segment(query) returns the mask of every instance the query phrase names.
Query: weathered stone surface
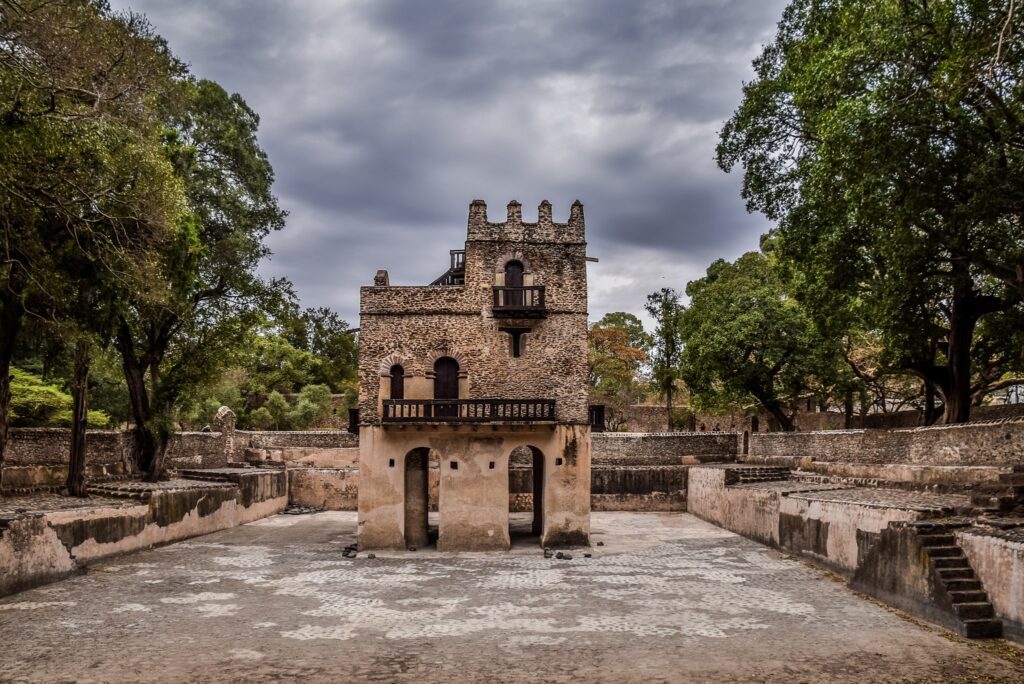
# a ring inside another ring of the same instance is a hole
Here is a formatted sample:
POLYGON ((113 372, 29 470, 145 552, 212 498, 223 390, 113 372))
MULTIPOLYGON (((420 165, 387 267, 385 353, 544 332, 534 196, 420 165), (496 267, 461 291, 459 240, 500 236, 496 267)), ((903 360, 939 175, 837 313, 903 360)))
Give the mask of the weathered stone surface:
POLYGON ((343 559, 338 542, 356 538, 356 514, 328 513, 306 516, 280 516, 192 541, 101 563, 88 575, 0 600, 0 680, 55 681, 75 680, 180 682, 219 679, 267 681, 528 682, 834 682, 1020 682, 1024 674, 1014 660, 916 624, 861 598, 798 561, 685 515, 595 513, 594 534, 607 541, 589 560, 545 561, 536 547, 522 545, 502 554, 447 554, 425 549, 343 559), (160 634, 159 648, 152 648, 153 634, 160 634))

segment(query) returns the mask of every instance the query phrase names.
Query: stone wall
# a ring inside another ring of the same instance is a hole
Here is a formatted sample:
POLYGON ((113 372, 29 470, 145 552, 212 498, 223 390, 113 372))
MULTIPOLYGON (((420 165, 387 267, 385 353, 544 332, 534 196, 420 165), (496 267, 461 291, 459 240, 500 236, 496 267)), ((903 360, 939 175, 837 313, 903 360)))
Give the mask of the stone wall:
POLYGON ((750 462, 779 460, 799 461, 805 459, 812 461, 876 463, 911 463, 925 465, 1009 465, 1024 464, 1024 419, 1009 420, 900 430, 838 430, 808 433, 754 433, 749 436, 749 452, 742 459, 750 462))
POLYGON ((739 433, 725 432, 621 433, 606 433, 592 434, 592 445, 593 463, 600 465, 638 465, 679 464, 686 462, 700 462, 734 460, 739 449, 740 437, 739 433))
MULTIPOLYGON (((228 463, 243 461, 246 449, 259 449, 280 457, 266 460, 293 460, 310 465, 336 465, 330 461, 347 460, 343 465, 352 465, 358 445, 358 436, 342 431, 250 432, 233 430, 232 415, 217 422, 221 432, 182 432, 173 434, 168 442, 167 465, 172 469, 225 467, 228 463)), ((70 430, 65 428, 11 428, 4 469, 4 493, 25 492, 59 488, 65 485, 70 447, 70 430)), ((87 434, 87 480, 93 483, 131 475, 133 471, 134 431, 89 430, 87 434)))
POLYGON ((0 500, 0 596, 65 577, 100 559, 208 533, 246 523, 281 512, 287 504, 286 477, 282 470, 230 469, 207 469, 206 482, 178 480, 147 485, 136 483, 107 485, 107 490, 85 500, 49 497, 0 500))
POLYGON ((360 313, 360 418, 362 425, 378 425, 383 376, 387 376, 392 365, 400 364, 405 372, 405 399, 433 399, 433 373, 435 360, 446 355, 458 360, 461 377, 459 398, 555 399, 558 422, 580 424, 588 423, 587 350, 587 299, 586 245, 583 239, 582 206, 576 207, 568 224, 554 224, 550 218, 550 205, 542 206, 537 224, 523 223, 519 204, 510 204, 506 223, 489 223, 483 202, 474 202, 470 209, 468 236, 465 246, 465 284, 457 286, 425 286, 397 287, 381 285, 361 288, 360 313), (546 318, 513 321, 492 316, 492 289, 508 261, 515 259, 525 264, 524 278, 545 287, 546 318), (527 328, 520 357, 512 355, 511 336, 499 329, 506 327, 527 328))

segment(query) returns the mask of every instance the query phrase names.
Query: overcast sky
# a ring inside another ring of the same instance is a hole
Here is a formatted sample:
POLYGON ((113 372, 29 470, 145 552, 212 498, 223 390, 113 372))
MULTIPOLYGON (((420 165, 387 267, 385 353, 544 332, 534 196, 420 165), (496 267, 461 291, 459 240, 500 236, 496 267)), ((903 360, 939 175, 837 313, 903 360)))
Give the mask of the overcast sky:
POLYGON ((717 257, 733 258, 758 246, 758 237, 770 227, 761 216, 749 216, 739 195, 740 173, 724 174, 712 160, 719 128, 739 103, 742 82, 752 77, 751 61, 772 37, 784 0, 349 0, 113 0, 113 6, 143 11, 193 72, 240 94, 261 116, 260 139, 276 171, 276 193, 289 215, 287 228, 269 239, 274 254, 263 273, 292 279, 305 306, 329 306, 358 325, 358 286, 370 284, 377 268, 389 269, 392 284, 426 284, 447 269, 447 250, 463 247, 468 206, 475 197, 487 201, 491 221, 503 220, 508 200, 522 201, 524 220, 535 220, 538 202, 549 198, 557 221, 565 221, 574 198, 584 202, 590 255, 601 259, 589 268, 591 320, 618 309, 641 314, 646 294, 667 285, 681 290, 717 257))

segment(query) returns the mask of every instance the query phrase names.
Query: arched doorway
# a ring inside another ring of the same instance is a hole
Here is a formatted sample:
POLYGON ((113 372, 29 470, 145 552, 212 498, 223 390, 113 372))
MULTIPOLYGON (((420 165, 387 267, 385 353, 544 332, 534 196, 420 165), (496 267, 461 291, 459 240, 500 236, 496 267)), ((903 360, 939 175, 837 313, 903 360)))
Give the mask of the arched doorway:
POLYGON ((434 400, 453 400, 452 404, 439 404, 435 406, 435 416, 458 416, 458 406, 453 401, 459 399, 459 363, 451 357, 441 357, 434 363, 434 400))
POLYGON ((404 367, 398 364, 394 364, 390 369, 390 399, 400 400, 404 399, 404 367))
POLYGON ((509 455, 509 535, 514 545, 517 540, 540 543, 540 537, 543 533, 544 467, 544 455, 538 448, 527 445, 515 448, 509 455))
POLYGON ((430 543, 430 533, 429 514, 430 508, 429 479, 430 452, 428 448, 422 447, 410 451, 405 455, 404 472, 404 523, 406 547, 424 547, 430 543))
POLYGON ((511 306, 522 305, 524 301, 523 291, 525 267, 519 260, 513 260, 506 263, 505 268, 505 287, 514 289, 506 290, 506 297, 505 306, 511 306))

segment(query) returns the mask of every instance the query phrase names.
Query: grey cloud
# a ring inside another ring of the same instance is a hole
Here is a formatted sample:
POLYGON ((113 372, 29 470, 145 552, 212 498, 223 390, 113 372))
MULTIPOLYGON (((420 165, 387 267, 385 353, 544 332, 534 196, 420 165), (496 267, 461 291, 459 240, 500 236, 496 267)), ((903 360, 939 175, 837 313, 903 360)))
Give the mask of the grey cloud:
POLYGON ((503 216, 507 200, 518 199, 530 217, 541 199, 550 199, 562 220, 577 197, 586 205, 590 251, 603 259, 591 272, 592 316, 620 308, 640 314, 647 293, 667 284, 680 290, 718 256, 732 258, 756 246, 767 222, 745 213, 737 176, 723 174, 712 161, 717 130, 738 104, 742 80, 751 78, 750 61, 772 34, 784 0, 590 0, 481 2, 474 0, 245 1, 239 0, 114 0, 114 5, 144 12, 193 71, 241 94, 261 116, 260 137, 274 165, 281 204, 291 212, 287 228, 269 239, 275 256, 262 267, 266 274, 291 277, 306 306, 328 305, 356 324, 359 286, 368 282, 377 268, 389 268, 396 283, 428 282, 446 268, 447 250, 462 246, 469 200, 485 198, 493 221, 503 216))

